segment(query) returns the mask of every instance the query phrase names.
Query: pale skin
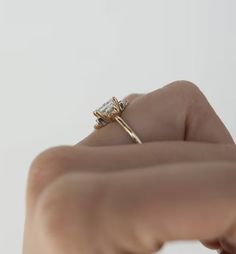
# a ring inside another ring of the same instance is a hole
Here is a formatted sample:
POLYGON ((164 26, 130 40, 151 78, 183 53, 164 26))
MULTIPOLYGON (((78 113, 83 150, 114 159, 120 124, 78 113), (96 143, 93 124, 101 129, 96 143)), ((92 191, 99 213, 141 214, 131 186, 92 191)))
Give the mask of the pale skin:
POLYGON ((23 253, 28 254, 93 254, 126 254, 130 253, 141 254, 153 253, 159 250, 165 242, 175 240, 199 240, 208 248, 219 249, 222 254, 236 254, 236 146, 228 131, 207 101, 205 97, 195 85, 186 81, 178 81, 147 94, 134 94, 127 97, 130 103, 122 114, 123 119, 129 123, 143 142, 143 144, 133 144, 131 139, 117 123, 112 123, 101 129, 95 131, 76 145, 50 148, 36 157, 31 166, 29 173, 26 197, 26 216, 23 253))

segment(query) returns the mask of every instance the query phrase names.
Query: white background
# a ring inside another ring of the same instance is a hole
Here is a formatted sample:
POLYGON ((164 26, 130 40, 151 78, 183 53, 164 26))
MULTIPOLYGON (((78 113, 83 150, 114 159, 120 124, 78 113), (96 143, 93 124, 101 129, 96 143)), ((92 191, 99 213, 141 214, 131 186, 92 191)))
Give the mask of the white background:
MULTIPOLYGON (((30 162, 39 152, 48 147, 63 144, 74 144, 92 131, 94 120, 91 111, 113 95, 119 98, 133 92, 147 92, 158 88, 173 80, 186 79, 193 81, 201 88, 234 137, 236 137, 236 2, 232 0, 95 0, 43 0, 39 1, 25 0, 0 0, 0 201, 0 253, 12 254, 21 252, 23 224, 24 220, 24 196, 27 173, 30 162)), ((167 244, 162 253, 213 253, 196 242, 167 244)))

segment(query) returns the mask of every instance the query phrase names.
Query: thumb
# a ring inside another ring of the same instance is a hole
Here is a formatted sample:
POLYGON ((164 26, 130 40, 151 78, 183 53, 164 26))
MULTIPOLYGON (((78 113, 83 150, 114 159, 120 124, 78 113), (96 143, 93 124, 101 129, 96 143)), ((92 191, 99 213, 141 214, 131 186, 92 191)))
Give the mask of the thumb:
MULTIPOLYGON (((206 240, 215 239, 221 237, 229 237, 232 244, 232 236, 229 235, 233 230, 236 220, 236 164, 230 163, 208 163, 187 163, 176 165, 154 166, 149 168, 118 172, 108 173, 106 179, 108 188, 106 196, 104 198, 104 218, 102 227, 104 227, 109 236, 118 241, 117 245, 121 246, 129 253, 142 253, 155 252, 165 241, 174 240, 206 240)), ((234 240, 236 246, 236 237, 234 240)))

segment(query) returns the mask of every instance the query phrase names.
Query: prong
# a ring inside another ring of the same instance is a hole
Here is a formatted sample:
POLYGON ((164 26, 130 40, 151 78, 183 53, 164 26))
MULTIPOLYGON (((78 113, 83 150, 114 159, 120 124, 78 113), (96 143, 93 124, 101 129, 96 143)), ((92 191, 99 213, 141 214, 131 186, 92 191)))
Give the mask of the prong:
POLYGON ((117 98, 116 97, 112 97, 112 99, 115 104, 115 105, 119 105, 119 102, 117 98))
POLYGON ((95 124, 94 127, 95 129, 99 129, 103 127, 104 126, 98 125, 100 124, 95 124))
POLYGON ((93 114, 97 117, 98 115, 98 111, 96 110, 92 112, 94 113, 93 114))
POLYGON ((106 115, 101 113, 100 111, 96 111, 96 117, 98 118, 102 118, 102 119, 106 118, 106 115))
POLYGON ((119 102, 116 97, 112 97, 112 99, 114 103, 113 108, 115 109, 116 113, 121 113, 121 110, 119 102))
POLYGON ((128 104, 128 102, 129 101, 125 100, 126 101, 122 100, 120 101, 119 102, 119 106, 121 111, 125 111, 124 110, 128 104))

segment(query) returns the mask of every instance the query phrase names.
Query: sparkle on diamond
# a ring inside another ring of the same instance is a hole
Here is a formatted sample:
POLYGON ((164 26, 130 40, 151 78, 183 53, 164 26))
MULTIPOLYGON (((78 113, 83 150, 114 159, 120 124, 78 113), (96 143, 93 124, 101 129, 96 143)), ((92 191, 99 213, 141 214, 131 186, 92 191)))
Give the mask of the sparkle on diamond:
POLYGON ((98 110, 101 112, 106 113, 110 113, 112 112, 114 108, 113 107, 114 103, 112 99, 110 99, 110 100, 103 104, 98 110))

